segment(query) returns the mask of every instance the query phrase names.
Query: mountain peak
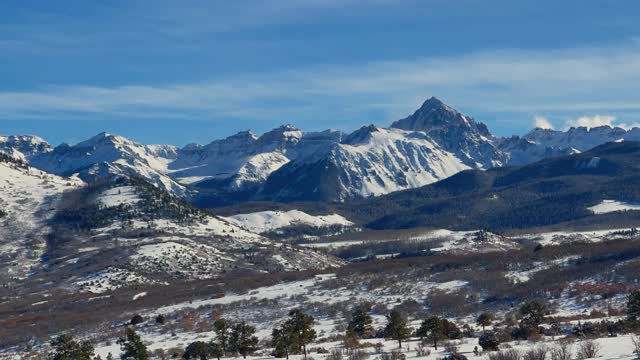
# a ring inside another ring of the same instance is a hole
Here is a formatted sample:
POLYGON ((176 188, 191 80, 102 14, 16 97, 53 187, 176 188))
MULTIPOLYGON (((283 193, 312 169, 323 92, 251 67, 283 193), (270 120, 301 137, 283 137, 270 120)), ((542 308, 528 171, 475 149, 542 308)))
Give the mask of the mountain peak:
POLYGON ((424 102, 420 108, 415 111, 413 115, 397 121, 390 126, 396 128, 411 131, 424 131, 428 132, 434 129, 446 127, 471 127, 473 120, 463 115, 456 110, 446 104, 436 97, 431 97, 424 102))

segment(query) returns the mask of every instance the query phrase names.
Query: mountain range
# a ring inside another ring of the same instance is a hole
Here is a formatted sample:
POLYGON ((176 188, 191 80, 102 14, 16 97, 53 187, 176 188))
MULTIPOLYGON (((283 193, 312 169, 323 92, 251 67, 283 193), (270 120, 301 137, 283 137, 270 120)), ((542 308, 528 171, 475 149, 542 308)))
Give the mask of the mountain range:
POLYGON ((606 142, 628 140, 640 140, 640 127, 629 130, 607 126, 591 128, 579 127, 562 131, 536 128, 524 136, 500 137, 493 135, 486 125, 460 113, 433 96, 411 115, 394 122, 387 128, 368 125, 348 134, 339 131, 305 132, 289 125, 281 126, 259 136, 249 131, 244 131, 224 139, 213 141, 206 145, 190 144, 180 148, 170 145, 144 145, 117 135, 102 133, 75 145, 64 144, 53 147, 37 136, 0 136, 0 151, 27 162, 37 169, 61 176, 77 176, 86 181, 131 176, 141 178, 162 189, 182 197, 201 207, 214 207, 249 200, 290 201, 343 201, 381 195, 396 191, 415 188, 433 183, 468 169, 484 170, 498 167, 526 165, 542 159, 579 153, 606 142))

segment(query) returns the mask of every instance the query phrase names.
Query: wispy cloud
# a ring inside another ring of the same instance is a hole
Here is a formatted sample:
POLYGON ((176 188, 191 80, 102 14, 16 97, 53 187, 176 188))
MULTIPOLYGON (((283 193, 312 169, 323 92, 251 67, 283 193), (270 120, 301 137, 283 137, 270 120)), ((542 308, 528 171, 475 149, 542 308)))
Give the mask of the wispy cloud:
POLYGON ((551 123, 546 117, 540 116, 535 116, 534 119, 533 124, 535 128, 548 129, 553 129, 553 125, 551 123))
POLYGON ((5 119, 16 117, 62 117, 66 114, 125 114, 132 118, 149 116, 174 117, 179 114, 207 118, 233 116, 259 119, 279 117, 292 118, 306 117, 320 119, 330 110, 346 119, 362 111, 383 110, 392 118, 406 113, 428 96, 435 95, 453 101, 453 105, 476 111, 496 111, 534 113, 550 110, 595 111, 607 112, 640 109, 637 94, 640 89, 640 48, 635 46, 614 48, 592 49, 571 49, 551 51, 515 51, 484 52, 451 57, 422 58, 409 61, 393 61, 366 63, 355 66, 325 66, 265 73, 248 74, 231 78, 219 78, 201 82, 166 85, 137 84, 108 87, 78 85, 74 86, 50 86, 30 91, 0 91, 0 117, 5 119), (306 113, 294 113, 303 109, 306 113))

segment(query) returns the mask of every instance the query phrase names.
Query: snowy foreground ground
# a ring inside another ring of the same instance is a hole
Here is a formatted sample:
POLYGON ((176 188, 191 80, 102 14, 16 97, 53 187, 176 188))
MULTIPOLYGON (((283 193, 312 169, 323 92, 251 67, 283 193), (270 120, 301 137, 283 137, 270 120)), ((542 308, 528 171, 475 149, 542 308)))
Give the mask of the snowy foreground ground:
MULTIPOLYGON (((600 348, 597 359, 637 359, 632 340, 631 335, 622 335, 617 337, 594 339, 600 348)), ((368 339, 361 341, 362 349, 372 359, 380 358, 383 353, 388 353, 399 348, 396 340, 368 339), (373 346, 377 343, 383 343, 382 353, 378 353, 373 346)), ((419 356, 416 351, 420 345, 420 340, 415 338, 405 343, 400 351, 409 359, 413 358, 428 359, 440 359, 449 354, 441 344, 436 351, 432 346, 425 347, 432 353, 419 356)), ((532 349, 543 347, 550 349, 558 345, 559 337, 555 340, 549 338, 535 343, 525 341, 505 343, 501 345, 502 350, 512 348, 522 352, 532 349)), ((488 351, 475 356, 474 349, 478 343, 478 338, 466 338, 454 342, 458 348, 458 352, 470 359, 488 359, 488 351)), ((184 338, 164 339, 147 338, 146 341, 160 340, 150 345, 150 349, 164 348, 169 349, 177 347, 185 348, 188 342, 184 343, 184 338)), ((341 342, 324 342, 310 345, 310 349, 315 350, 319 348, 330 351, 343 349, 341 342)), ((100 355, 104 359, 110 353, 119 355, 119 347, 115 344, 110 346, 104 346, 96 349, 96 355, 100 355)), ((247 358, 258 359, 274 358, 269 355, 270 349, 264 349, 247 358)), ((323 359, 330 355, 312 352, 308 355, 308 359, 323 359)), ((578 358, 577 352, 581 341, 574 341, 571 346, 574 359, 578 358)), ((193 341, 199 340, 204 341, 210 340, 205 336, 193 338, 193 341)), ((291 355, 290 359, 303 359, 302 355, 291 355)))

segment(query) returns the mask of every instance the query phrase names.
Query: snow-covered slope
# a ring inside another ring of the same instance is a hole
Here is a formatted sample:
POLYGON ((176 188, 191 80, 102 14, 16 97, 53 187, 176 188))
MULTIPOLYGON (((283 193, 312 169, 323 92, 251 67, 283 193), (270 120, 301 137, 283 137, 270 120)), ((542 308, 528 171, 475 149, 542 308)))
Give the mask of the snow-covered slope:
POLYGON ((573 127, 565 131, 537 128, 522 137, 534 143, 553 148, 571 148, 579 150, 581 152, 588 150, 604 143, 627 140, 630 141, 640 141, 640 128, 634 128, 627 130, 617 127, 612 127, 606 125, 592 128, 580 127, 573 127))
POLYGON ((265 211, 246 214, 240 214, 231 216, 226 219, 235 224, 256 233, 261 233, 286 227, 298 225, 305 225, 319 228, 336 225, 341 226, 353 226, 352 222, 337 214, 313 216, 298 210, 292 210, 288 211, 265 211))
POLYGON ((27 161, 37 155, 52 151, 53 149, 45 140, 37 136, 27 135, 17 135, 15 136, 0 136, 0 152, 4 153, 9 156, 23 161, 27 161))
POLYGON ((273 172, 289 161, 288 151, 300 141, 303 132, 289 125, 285 125, 266 133, 259 137, 248 131, 241 132, 225 139, 215 141, 205 146, 193 144, 188 145, 179 151, 176 160, 170 164, 169 169, 172 175, 177 181, 188 184, 196 183, 210 180, 209 184, 216 183, 231 190, 240 190, 244 188, 259 185, 273 172))
POLYGON ((178 281, 213 278, 230 271, 240 270, 258 272, 293 270, 322 269, 341 265, 342 261, 312 249, 282 244, 257 234, 226 219, 218 217, 192 207, 178 197, 172 196, 142 181, 121 179, 113 183, 91 186, 75 193, 68 193, 65 207, 56 213, 57 239, 47 249, 48 266, 46 273, 57 285, 60 281, 58 274, 74 273, 74 278, 64 278, 63 286, 98 293, 133 284, 166 284, 178 281))
POLYGON ((582 127, 573 127, 565 131, 537 128, 521 137, 516 136, 502 139, 499 144, 499 148, 508 158, 507 165, 525 165, 545 158, 580 153, 608 142, 629 141, 640 141, 640 128, 626 129, 606 125, 592 128, 582 127))
POLYGON ((82 183, 78 178, 63 178, 12 162, 0 161, 0 209, 2 213, 0 220, 0 279, 5 283, 12 279, 20 279, 26 277, 32 266, 38 262, 45 250, 47 235, 50 229, 47 222, 51 217, 61 194, 66 191, 80 187, 82 183))
POLYGON ((490 132, 485 124, 476 121, 472 118, 464 115, 445 104, 435 97, 431 97, 417 110, 409 117, 394 122, 390 127, 404 130, 425 132, 429 137, 443 149, 452 153, 469 167, 483 169, 504 165, 504 154, 497 149, 494 137, 490 132))
POLYGON ((123 175, 129 175, 140 177, 165 190, 182 195, 186 194, 186 188, 166 175, 167 165, 177 157, 177 149, 172 146, 164 145, 146 146, 132 141, 123 137, 106 133, 102 133, 90 139, 72 146, 65 144, 60 145, 52 151, 39 154, 31 158, 30 162, 33 166, 50 173, 67 176, 77 173, 81 179, 92 180, 123 175))
POLYGON ((443 149, 423 132, 419 132, 379 128, 372 125, 364 127, 345 137, 341 143, 334 144, 331 149, 320 156, 304 157, 299 158, 275 172, 266 182, 260 194, 263 198, 289 201, 302 199, 309 200, 342 200, 380 195, 394 191, 426 185, 452 175, 469 167, 453 154, 443 149))

